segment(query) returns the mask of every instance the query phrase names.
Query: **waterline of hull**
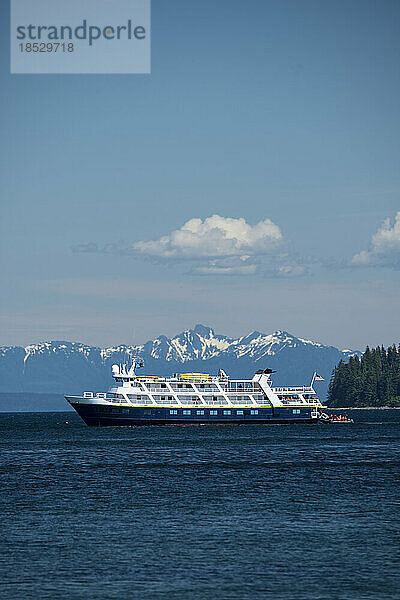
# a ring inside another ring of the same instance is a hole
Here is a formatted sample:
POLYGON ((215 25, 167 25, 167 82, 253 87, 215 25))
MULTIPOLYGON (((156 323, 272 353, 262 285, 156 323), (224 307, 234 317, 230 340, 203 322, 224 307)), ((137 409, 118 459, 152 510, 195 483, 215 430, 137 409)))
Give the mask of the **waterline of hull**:
POLYGON ((164 408, 159 408, 151 410, 144 408, 137 408, 125 409, 126 415, 98 414, 94 405, 71 402, 71 405, 88 426, 119 426, 170 425, 203 425, 264 424, 314 424, 318 422, 317 418, 311 416, 311 409, 305 410, 301 416, 295 415, 288 409, 277 411, 271 408, 257 410, 259 414, 254 414, 248 409, 240 409, 244 414, 237 414, 236 409, 230 412, 235 414, 224 414, 224 410, 220 410, 218 415, 206 414, 202 415, 194 414, 187 415, 183 414, 178 415, 170 414, 170 409, 164 408))

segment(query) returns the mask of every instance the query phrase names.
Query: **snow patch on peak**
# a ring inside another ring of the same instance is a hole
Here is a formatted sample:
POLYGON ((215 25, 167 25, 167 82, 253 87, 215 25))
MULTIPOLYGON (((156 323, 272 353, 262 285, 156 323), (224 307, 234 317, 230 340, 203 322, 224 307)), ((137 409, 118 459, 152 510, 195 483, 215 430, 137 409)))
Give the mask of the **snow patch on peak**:
POLYGON ((341 350, 342 354, 348 359, 352 357, 354 357, 358 356, 359 358, 361 357, 363 353, 357 350, 348 349, 345 349, 341 350))
POLYGON ((301 338, 298 338, 300 341, 306 344, 309 344, 318 347, 328 347, 321 344, 321 343, 310 340, 305 339, 301 338))

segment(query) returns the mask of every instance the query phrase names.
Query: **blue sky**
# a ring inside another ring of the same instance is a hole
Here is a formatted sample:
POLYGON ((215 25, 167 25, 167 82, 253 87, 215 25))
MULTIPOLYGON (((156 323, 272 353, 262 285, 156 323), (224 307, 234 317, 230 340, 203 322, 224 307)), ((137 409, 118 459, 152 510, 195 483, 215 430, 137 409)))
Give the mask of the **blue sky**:
POLYGON ((400 56, 400 4, 396 1, 348 1, 228 0, 193 2, 152 0, 152 75, 9 75, 8 5, 1 4, 0 170, 2 291, 0 299, 1 344, 22 344, 49 339, 77 340, 101 345, 142 341, 162 333, 168 335, 202 322, 225 334, 240 335, 254 329, 266 332, 282 328, 297 335, 344 347, 399 342, 398 314, 399 296, 400 232, 394 220, 400 208, 399 154, 400 56), (220 250, 231 225, 207 228, 211 215, 243 220, 250 227, 246 243, 230 237, 238 251, 220 250), (191 247, 175 245, 175 232, 191 219, 201 219, 200 233, 193 234, 191 247), (272 243, 268 227, 260 241, 254 238, 254 225, 268 219, 278 228, 282 238, 272 243), (152 240, 153 247, 138 244, 152 240))

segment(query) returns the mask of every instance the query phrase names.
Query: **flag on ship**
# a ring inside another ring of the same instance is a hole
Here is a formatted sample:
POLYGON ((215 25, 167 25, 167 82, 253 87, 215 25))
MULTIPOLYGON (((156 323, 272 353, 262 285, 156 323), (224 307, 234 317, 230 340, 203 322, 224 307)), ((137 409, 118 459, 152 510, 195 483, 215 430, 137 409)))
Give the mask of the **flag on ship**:
POLYGON ((325 381, 325 379, 321 376, 316 373, 315 376, 314 380, 317 381, 325 381))

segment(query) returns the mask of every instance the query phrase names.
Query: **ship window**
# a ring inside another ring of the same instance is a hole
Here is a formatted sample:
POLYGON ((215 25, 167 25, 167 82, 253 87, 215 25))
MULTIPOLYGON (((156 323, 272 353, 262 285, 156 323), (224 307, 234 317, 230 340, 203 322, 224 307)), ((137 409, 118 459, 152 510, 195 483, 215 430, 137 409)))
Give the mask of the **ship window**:
POLYGON ((204 415, 204 410, 197 410, 197 413, 195 414, 200 415, 204 415))
POLYGON ((251 398, 247 395, 241 395, 235 396, 231 395, 233 396, 229 396, 229 398, 232 404, 253 404, 253 402, 251 398))
POLYGON ((254 415, 258 415, 258 410, 251 410, 251 414, 254 415))
POLYGON ((161 384, 161 388, 166 388, 166 384, 161 384))
POLYGON ((293 409, 293 414, 300 414, 301 410, 300 412, 300 409, 293 409))
POLYGON ((177 388, 178 387, 180 389, 184 388, 183 387, 183 385, 182 384, 178 384, 177 388))
POLYGON ((178 411, 176 410, 170 410, 169 413, 172 414, 178 414, 178 411))
POLYGON ((243 415, 243 410, 237 410, 236 413, 238 415, 243 415))
POLYGON ((178 397, 181 403, 185 405, 192 404, 202 405, 203 403, 199 396, 181 395, 179 395, 178 397))
POLYGON ((171 404, 178 404, 178 401, 174 398, 172 396, 167 398, 166 396, 162 396, 154 395, 154 399, 157 404, 165 404, 163 403, 168 402, 171 404))
POLYGON ((227 405, 228 403, 224 396, 205 396, 207 395, 203 396, 205 403, 210 405, 217 404, 227 405))
POLYGON ((134 403, 145 404, 152 404, 152 400, 146 395, 141 395, 129 394, 127 395, 130 401, 134 403))
POLYGON ((191 414, 191 410, 184 410, 181 412, 185 415, 189 415, 191 414))
POLYGON ((223 413, 225 415, 230 415, 231 413, 231 411, 229 410, 224 410, 223 413))
POLYGON ((210 415, 217 415, 218 413, 218 411, 216 410, 210 410, 210 415))

